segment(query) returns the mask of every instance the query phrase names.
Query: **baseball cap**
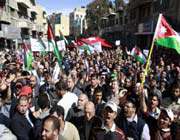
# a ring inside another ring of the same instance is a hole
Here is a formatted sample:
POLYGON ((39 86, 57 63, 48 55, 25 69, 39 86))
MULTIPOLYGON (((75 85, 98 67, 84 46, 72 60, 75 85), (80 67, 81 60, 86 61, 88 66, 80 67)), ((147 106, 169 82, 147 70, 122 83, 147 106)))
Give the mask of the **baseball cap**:
POLYGON ((162 111, 166 112, 167 116, 172 120, 170 121, 174 121, 174 114, 171 109, 167 108, 163 108, 162 111))
POLYGON ((32 94, 32 88, 29 86, 23 86, 21 89, 19 96, 29 96, 27 95, 32 94))
POLYGON ((117 105, 112 101, 108 101, 105 105, 105 107, 103 108, 109 107, 115 112, 117 112, 117 105))

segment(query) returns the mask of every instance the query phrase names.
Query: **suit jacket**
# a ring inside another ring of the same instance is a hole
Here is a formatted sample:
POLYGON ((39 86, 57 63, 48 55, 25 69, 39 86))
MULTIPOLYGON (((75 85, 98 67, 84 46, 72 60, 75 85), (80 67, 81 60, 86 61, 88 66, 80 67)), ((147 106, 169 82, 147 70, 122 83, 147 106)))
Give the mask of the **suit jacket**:
POLYGON ((89 136, 90 137, 92 133, 92 129, 97 127, 101 127, 102 125, 102 121, 99 117, 95 116, 90 119, 92 120, 87 121, 83 115, 80 119, 81 125, 78 126, 79 133, 80 137, 81 140, 89 140, 89 136))
POLYGON ((34 129, 30 124, 26 118, 25 115, 20 114, 18 111, 17 111, 12 118, 11 122, 10 127, 13 133, 17 136, 18 140, 33 140, 34 138, 34 134, 33 129, 34 129))

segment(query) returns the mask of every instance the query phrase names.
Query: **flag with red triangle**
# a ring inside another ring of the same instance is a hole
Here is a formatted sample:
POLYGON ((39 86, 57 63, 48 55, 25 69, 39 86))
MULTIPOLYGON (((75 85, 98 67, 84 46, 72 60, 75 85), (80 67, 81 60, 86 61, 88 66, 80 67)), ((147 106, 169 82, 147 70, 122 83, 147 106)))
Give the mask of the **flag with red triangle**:
POLYGON ((59 30, 60 38, 60 40, 64 40, 65 44, 68 45, 69 45, 69 42, 68 41, 61 31, 62 30, 59 30))
POLYGON ((52 28, 49 22, 48 23, 48 28, 47 33, 48 43, 52 44, 54 51, 54 53, 57 59, 59 66, 63 65, 62 64, 62 57, 61 53, 60 53, 58 48, 57 45, 56 41, 55 40, 55 36, 52 30, 52 28))
POLYGON ((145 56, 143 54, 139 48, 135 47, 134 47, 131 52, 131 54, 136 60, 137 61, 138 61, 143 64, 145 64, 146 60, 145 56))
POLYGON ((160 46, 174 49, 176 50, 179 55, 180 53, 180 37, 178 33, 168 24, 166 20, 161 13, 159 17, 160 19, 158 20, 159 22, 156 27, 155 39, 155 43, 160 46))
POLYGON ((25 69, 30 70, 32 69, 33 55, 31 48, 32 47, 28 44, 27 43, 27 42, 23 40, 22 49, 23 47, 24 53, 24 65, 25 69))

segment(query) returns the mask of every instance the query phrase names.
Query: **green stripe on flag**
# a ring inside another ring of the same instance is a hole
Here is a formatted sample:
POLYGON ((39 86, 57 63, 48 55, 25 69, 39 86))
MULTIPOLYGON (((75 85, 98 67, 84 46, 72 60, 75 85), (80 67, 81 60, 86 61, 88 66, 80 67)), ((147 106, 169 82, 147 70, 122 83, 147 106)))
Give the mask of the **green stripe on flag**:
POLYGON ((63 65, 62 64, 62 57, 61 53, 60 53, 58 48, 56 44, 52 39, 51 41, 48 42, 51 43, 53 47, 54 51, 54 53, 58 61, 59 66, 63 65))
POLYGON ((31 51, 29 51, 25 53, 25 60, 24 58, 25 63, 25 67, 27 70, 31 70, 32 69, 33 55, 31 51))
POLYGON ((137 56, 135 57, 136 61, 138 61, 143 64, 145 63, 145 59, 139 56, 137 56))
POLYGON ((156 44, 162 46, 169 48, 175 49, 178 53, 179 55, 180 53, 180 42, 179 38, 178 38, 175 36, 169 36, 171 37, 160 38, 156 40, 156 44))

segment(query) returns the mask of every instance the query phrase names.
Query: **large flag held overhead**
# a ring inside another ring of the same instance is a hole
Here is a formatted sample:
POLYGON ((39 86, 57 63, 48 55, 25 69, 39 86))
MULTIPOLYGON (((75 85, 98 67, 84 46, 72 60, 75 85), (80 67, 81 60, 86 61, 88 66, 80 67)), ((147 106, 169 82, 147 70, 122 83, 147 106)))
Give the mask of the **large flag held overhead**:
POLYGON ((80 54, 85 53, 85 52, 89 55, 94 53, 94 48, 90 45, 89 45, 84 42, 80 40, 77 40, 76 42, 76 46, 78 46, 79 52, 80 54))
POLYGON ((155 38, 155 43, 158 45, 169 48, 175 49, 178 53, 179 55, 180 53, 180 37, 178 33, 168 24, 166 20, 163 16, 164 15, 160 14, 159 25, 158 23, 156 28, 158 29, 155 31, 158 31, 154 34, 156 35, 155 38))
POLYGON ((101 45, 106 48, 112 48, 112 45, 107 41, 106 40, 99 37, 90 37, 88 38, 82 38, 81 40, 87 43, 88 44, 93 45, 94 43, 101 42, 101 45))
POLYGON ((48 38, 48 42, 52 44, 54 51, 54 53, 58 61, 59 66, 61 66, 62 62, 62 56, 58 49, 57 44, 55 40, 55 36, 52 30, 52 28, 49 22, 48 23, 48 28, 47 32, 48 38))
POLYGON ((24 65, 25 69, 30 70, 32 69, 33 55, 32 50, 31 52, 31 47, 32 46, 28 45, 24 40, 22 46, 24 50, 24 65))
POLYGON ((143 54, 139 48, 135 47, 134 47, 131 52, 131 55, 135 57, 133 58, 137 59, 135 60, 138 61, 143 64, 145 64, 146 60, 145 56, 143 54))

